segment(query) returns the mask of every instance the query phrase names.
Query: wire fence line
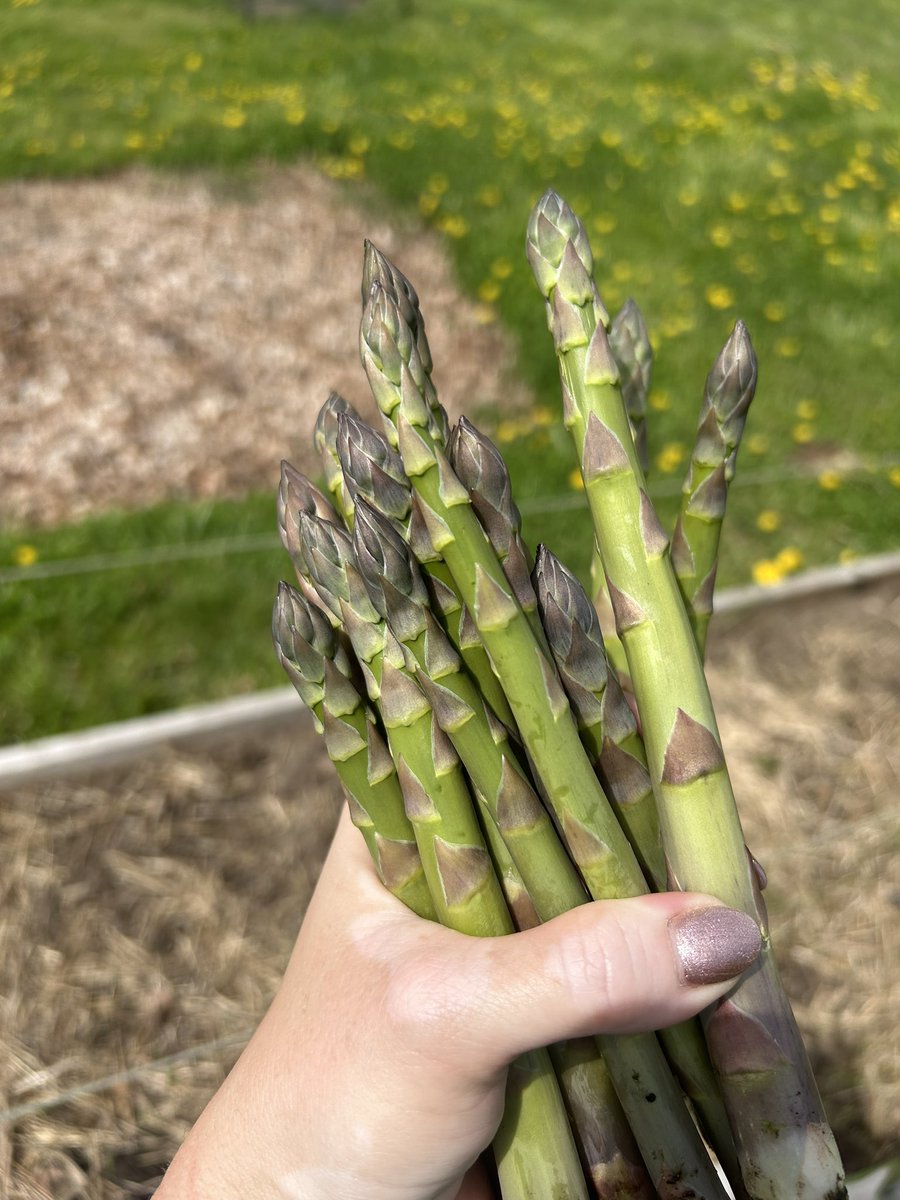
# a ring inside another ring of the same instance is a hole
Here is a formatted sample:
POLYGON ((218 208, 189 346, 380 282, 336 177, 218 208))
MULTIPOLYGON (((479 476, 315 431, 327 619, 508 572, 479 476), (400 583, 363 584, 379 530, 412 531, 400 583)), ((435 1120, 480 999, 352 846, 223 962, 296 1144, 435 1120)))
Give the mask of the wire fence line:
MULTIPOLYGON (((276 550, 281 544, 276 534, 250 534, 64 559, 36 562, 31 565, 0 568, 0 584, 28 582, 208 558, 276 550)), ((574 489, 569 493, 527 499, 517 504, 523 516, 534 516, 587 509, 583 492, 574 489)), ((770 487, 781 483, 814 480, 820 472, 806 467, 790 469, 750 472, 736 478, 731 486, 739 488, 770 487)), ((845 475, 863 475, 900 466, 900 458, 881 458, 841 473, 845 475)), ((681 481, 674 479, 652 482, 647 489, 652 498, 672 497, 681 493, 681 481)))
POLYGON ((253 1032, 253 1028, 240 1031, 190 1047, 170 1055, 56 1092, 48 1096, 0 1111, 0 1129, 17 1121, 41 1114, 85 1096, 105 1091, 122 1084, 132 1082, 146 1075, 178 1066, 208 1056, 212 1056, 223 1050, 240 1048, 246 1044, 253 1032))

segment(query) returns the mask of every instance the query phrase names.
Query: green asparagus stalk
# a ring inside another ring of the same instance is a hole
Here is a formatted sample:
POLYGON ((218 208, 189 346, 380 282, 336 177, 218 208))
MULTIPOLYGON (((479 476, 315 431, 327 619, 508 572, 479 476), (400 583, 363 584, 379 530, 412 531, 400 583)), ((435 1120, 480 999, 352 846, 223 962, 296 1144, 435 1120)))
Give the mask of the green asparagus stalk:
POLYGON ((467 489, 474 509, 501 564, 520 606, 527 616, 538 641, 546 648, 545 634, 537 613, 537 601, 532 583, 530 554, 521 537, 521 516, 512 496, 511 482, 506 464, 501 454, 491 441, 463 415, 453 429, 447 447, 448 458, 457 476, 467 489))
POLYGON ((729 484, 734 474, 736 457, 749 406, 754 396, 758 372, 756 357, 744 324, 739 320, 707 377, 702 408, 690 467, 683 485, 680 509, 672 539, 671 560, 702 659, 704 655, 709 622, 713 611, 713 595, 718 559, 718 548, 729 484))
POLYGON ((612 321, 609 331, 610 348, 620 371, 622 396, 631 427, 638 459, 645 472, 648 465, 647 431, 646 420, 648 400, 651 383, 653 353, 647 329, 641 312, 634 300, 629 298, 612 321))
MULTIPOLYGON (((339 524, 340 519, 325 495, 305 476, 284 459, 281 464, 280 484, 276 504, 276 513, 280 539, 294 566, 299 588, 303 595, 314 604, 321 608, 322 604, 315 587, 311 584, 308 566, 303 556, 300 529, 300 512, 312 513, 339 524)), ((337 627, 339 623, 338 618, 331 613, 333 624, 337 627)))
MULTIPOLYGON (((536 640, 471 505, 468 494, 430 431, 430 412, 422 394, 422 372, 411 331, 404 324, 396 302, 376 282, 364 314, 361 335, 362 358, 378 405, 397 425, 399 450, 425 519, 433 545, 442 553, 475 621, 512 708, 526 749, 589 891, 596 899, 643 894, 647 887, 636 858, 607 801, 585 753, 556 671, 536 640)), ((619 1096, 640 1141, 637 1125, 654 1125, 655 1145, 639 1143, 657 1188, 666 1187, 673 1174, 689 1180, 698 1195, 723 1198, 725 1194, 691 1122, 676 1135, 671 1129, 681 1097, 656 1043, 619 1038, 617 1060, 607 1059, 619 1096), (643 1085, 649 1071, 657 1072, 664 1101, 659 1107, 647 1105, 643 1085), (630 1050, 641 1058, 641 1065, 626 1071, 616 1069, 630 1050), (674 1146, 673 1158, 659 1148, 674 1146)))
POLYGON ((669 558, 668 543, 646 493, 606 334, 608 318, 592 279, 592 258, 585 229, 564 202, 551 190, 538 203, 529 224, 527 251, 539 288, 546 298, 549 324, 560 361, 565 421, 574 437, 612 601, 635 688, 672 882, 676 887, 710 893, 755 917, 763 934, 763 948, 756 966, 705 1015, 706 1036, 738 1147, 746 1189, 755 1200, 835 1200, 846 1195, 842 1166, 771 951, 765 909, 745 847, 702 665, 669 558))
POLYGON ((343 413, 355 413, 352 405, 336 392, 331 392, 317 415, 314 431, 314 444, 322 461, 326 485, 333 498, 335 507, 348 527, 352 527, 353 515, 353 502, 345 487, 342 469, 337 450, 338 418, 343 413))
POLYGON ((352 666, 338 638, 322 612, 288 584, 279 585, 273 613, 273 637, 279 661, 310 710, 343 785, 353 822, 361 830, 384 886, 421 917, 437 919, 424 873, 411 823, 407 817, 395 766, 362 696, 351 681, 352 666))
MULTIPOLYGON (((609 332, 610 347, 619 369, 623 395, 638 459, 645 472, 648 466, 648 452, 646 414, 652 373, 652 349, 644 320, 636 303, 630 298, 613 320, 609 332)), ((625 652, 616 632, 614 614, 598 549, 595 542, 592 549, 591 581, 594 604, 599 615, 607 656, 622 680, 630 689, 630 680, 625 652)))
POLYGON ((608 664, 596 611, 576 578, 546 546, 539 546, 534 574, 540 614, 559 673, 577 720, 580 735, 648 880, 661 892, 668 886, 659 822, 643 744, 635 718, 614 672, 608 664))
POLYGON ((402 461, 383 436, 358 418, 348 413, 341 413, 338 418, 337 450, 344 476, 345 485, 355 503, 361 498, 367 499, 374 509, 389 518, 414 546, 417 559, 424 571, 433 608, 496 715, 510 728, 514 728, 514 721, 505 696, 491 669, 484 646, 463 604, 446 564, 432 546, 418 510, 413 506, 411 486, 403 470, 402 461))

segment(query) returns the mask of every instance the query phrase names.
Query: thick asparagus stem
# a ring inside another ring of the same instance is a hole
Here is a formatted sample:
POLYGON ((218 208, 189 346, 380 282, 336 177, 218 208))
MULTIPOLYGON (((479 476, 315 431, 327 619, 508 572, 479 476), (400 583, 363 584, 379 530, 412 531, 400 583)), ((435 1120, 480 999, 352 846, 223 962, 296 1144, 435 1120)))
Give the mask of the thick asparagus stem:
POLYGON ((348 657, 323 613, 287 584, 280 584, 273 612, 273 637, 278 659, 312 714, 343 785, 354 824, 361 830, 384 886, 421 917, 436 920, 436 913, 424 874, 411 823, 407 817, 394 763, 378 732, 373 716, 350 678, 352 671, 348 657))
MULTIPOLYGON (((376 283, 364 314, 361 335, 362 358, 378 405, 397 424, 399 449, 434 545, 443 555, 472 614, 512 708, 525 746, 591 895, 598 899, 641 894, 648 890, 637 860, 603 793, 584 750, 556 671, 536 640, 472 506, 468 495, 430 431, 430 413, 421 391, 423 371, 417 360, 413 334, 404 324, 396 303, 376 283)), ((646 1163, 662 1196, 675 1195, 666 1181, 678 1175, 703 1196, 720 1197, 725 1195, 691 1121, 673 1135, 674 1113, 681 1109, 680 1095, 655 1039, 616 1039, 616 1063, 624 1064, 630 1051, 641 1060, 622 1070, 607 1058, 619 1097, 635 1129, 646 1163), (646 1104, 646 1079, 655 1071, 664 1101, 659 1108, 646 1104), (653 1126, 651 1137, 640 1143, 644 1131, 653 1126)))
POLYGON ((745 326, 739 320, 707 376, 702 407, 689 471, 684 482, 680 509, 672 539, 671 558, 677 581, 693 628, 701 659, 704 655, 709 622, 713 611, 713 594, 718 561, 718 548, 729 483, 733 477, 737 452, 749 406, 754 396, 758 371, 756 357, 745 326))
POLYGON ((606 334, 608 319, 593 282, 591 252, 584 227, 555 192, 548 192, 537 205, 529 224, 527 252, 547 309, 561 370, 565 421, 575 440, 604 567, 639 706, 650 772, 657 798, 672 885, 709 893, 757 918, 764 944, 757 965, 705 1017, 706 1035, 736 1139, 746 1187, 753 1200, 835 1200, 846 1195, 841 1163, 771 951, 765 910, 745 848, 712 707, 695 642, 668 555, 668 543, 647 497, 606 334))

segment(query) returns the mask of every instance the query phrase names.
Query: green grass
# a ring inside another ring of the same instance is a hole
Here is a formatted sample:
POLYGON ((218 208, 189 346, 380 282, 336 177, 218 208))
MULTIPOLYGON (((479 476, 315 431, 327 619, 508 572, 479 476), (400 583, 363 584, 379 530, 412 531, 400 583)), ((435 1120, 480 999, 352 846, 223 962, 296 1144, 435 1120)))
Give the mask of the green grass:
MULTIPOLYGON (((760 385, 739 470, 748 482, 732 492, 724 582, 744 581, 789 548, 795 565, 896 548, 900 516, 896 368, 900 321, 900 78, 900 23, 890 0, 848 9, 836 0, 795 11, 774 1, 692 0, 677 7, 649 0, 635 20, 633 6, 501 0, 418 1, 408 17, 394 0, 373 0, 340 17, 312 12, 246 27, 227 3, 98 0, 0 0, 0 178, 100 173, 138 162, 163 169, 251 170, 258 163, 309 158, 362 202, 416 213, 445 234, 463 287, 478 300, 484 322, 501 321, 517 340, 517 367, 545 410, 556 411, 556 368, 540 302, 521 253, 525 221, 535 198, 551 182, 574 204, 592 233, 602 294, 612 309, 634 293, 653 333, 657 353, 651 432, 658 481, 676 486, 690 445, 703 376, 737 315, 748 323, 761 361, 760 385), (767 486, 751 481, 760 471, 787 478, 767 486)), ((269 600, 284 563, 261 554, 1 587, 0 663, 9 699, 4 737, 31 736, 275 682, 267 634, 269 600)), ((41 560, 223 532, 271 530, 271 498, 234 505, 177 505, 54 531, 10 531, 0 546, 0 567, 34 543, 41 560)), ((483 413, 507 452, 520 501, 546 511, 529 513, 526 530, 584 569, 588 544, 585 522, 572 517, 571 453, 558 426, 529 427, 483 413)), ((427 313, 429 281, 415 280, 427 313)))

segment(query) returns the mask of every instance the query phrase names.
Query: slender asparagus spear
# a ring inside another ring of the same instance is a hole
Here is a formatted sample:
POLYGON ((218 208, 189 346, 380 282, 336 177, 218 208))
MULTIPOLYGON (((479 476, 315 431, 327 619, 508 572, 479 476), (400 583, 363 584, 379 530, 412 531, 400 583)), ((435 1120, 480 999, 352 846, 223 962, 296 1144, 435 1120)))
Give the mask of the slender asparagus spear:
MULTIPOLYGON (((629 298, 612 322, 609 332, 610 347, 619 369, 623 396, 639 462, 646 472, 648 464, 647 427, 646 421, 647 405, 652 373, 652 348, 642 314, 634 301, 629 298)), ((598 548, 594 542, 591 564, 591 581, 594 604, 598 613, 608 659, 614 666, 622 681, 630 688, 630 679, 625 652, 615 628, 615 619, 598 548)))
POLYGON ((383 436, 360 419, 348 413, 341 413, 338 418, 337 449, 347 489, 355 502, 363 496, 374 509, 388 518, 408 540, 424 572, 432 607, 496 715, 509 729, 514 729, 514 721, 504 693, 492 671, 484 646, 463 604, 446 563, 432 545, 419 513, 412 503, 412 488, 403 470, 402 461, 383 436))
POLYGON ((277 656, 301 697, 312 712, 317 729, 324 734, 327 749, 343 785, 354 824, 361 830, 381 879, 389 890, 421 917, 437 919, 411 825, 406 813, 394 763, 361 696, 351 681, 351 665, 339 640, 322 612, 284 582, 279 587, 273 613, 273 635, 277 656))
POLYGON ((568 206, 551 190, 538 203, 529 224, 527 253, 540 289, 547 301, 548 320, 560 361, 565 421, 575 440, 617 622, 631 669, 673 884, 709 893, 757 918, 764 938, 759 963, 705 1017, 707 1039, 737 1142, 746 1188, 754 1200, 834 1200, 846 1196, 840 1160, 771 951, 765 910, 745 848, 712 707, 694 639, 667 552, 667 541, 646 494, 606 334, 608 319, 591 276, 592 258, 586 232, 568 206))
MULTIPOLYGON (((399 449, 434 544, 443 554, 475 621, 512 708, 525 745, 574 858, 592 895, 597 899, 642 894, 647 887, 634 854, 603 793, 579 739, 567 699, 553 667, 536 640, 471 505, 469 497, 429 429, 429 412, 421 392, 422 373, 411 332, 404 324, 396 303, 376 282, 364 314, 361 335, 362 357, 377 403, 397 424, 399 449)), ((633 1047, 634 1038, 619 1038, 616 1062, 607 1058, 619 1097, 634 1126, 655 1122, 654 1140, 640 1146, 657 1188, 669 1189, 673 1175, 689 1181, 699 1196, 725 1196, 692 1124, 673 1139, 671 1112, 676 1112, 680 1096, 655 1040, 637 1045, 642 1065, 619 1071, 617 1065, 633 1047), (666 1101, 658 1108, 647 1104, 642 1083, 648 1070, 657 1071, 666 1101), (659 1148, 670 1147, 677 1143, 674 1160, 659 1148), (659 1061, 650 1064, 654 1048, 659 1061)))
MULTIPOLYGON (((339 523, 340 519, 327 498, 312 482, 284 459, 281 464, 280 484, 276 504, 277 523, 282 544, 290 556, 294 566, 299 588, 304 596, 319 607, 323 607, 317 591, 310 581, 309 569, 303 555, 299 521, 301 512, 317 514, 327 520, 339 523)), ((330 613, 334 626, 339 626, 338 618, 330 613)))
POLYGON ((521 516, 512 496, 511 482, 505 461, 490 439, 476 428, 464 415, 452 430, 447 449, 448 457, 457 476, 469 492, 472 505, 503 568, 520 606, 527 616, 537 639, 546 648, 545 634, 537 613, 537 601, 530 575, 531 567, 530 554, 521 537, 521 516))
POLYGON ((633 299, 629 298, 612 321, 609 331, 610 347, 620 371, 622 395, 633 434, 637 456, 642 467, 646 472, 648 461, 646 416, 649 391, 651 386, 653 353, 645 322, 639 308, 633 299))
POLYGON ((581 738, 646 875, 657 890, 666 890, 667 882, 659 823, 643 744, 635 718, 615 675, 607 662, 597 614, 577 579, 546 546, 539 546, 534 574, 540 613, 563 685, 576 715, 581 738))
POLYGON ((314 443, 322 461, 326 484, 334 500, 335 506, 348 527, 352 527, 353 515, 353 502, 345 487, 341 465, 337 450, 338 418, 341 413, 356 414, 351 404, 336 392, 331 392, 317 415, 314 431, 314 443))
POLYGON ((672 539, 671 558, 679 588, 683 597, 702 659, 704 655, 709 622, 713 609, 713 595, 718 559, 718 549, 728 486, 734 474, 736 457, 748 409, 755 392, 758 371, 756 357, 745 326, 739 320, 707 376, 702 408, 689 471, 684 482, 680 509, 672 539))

